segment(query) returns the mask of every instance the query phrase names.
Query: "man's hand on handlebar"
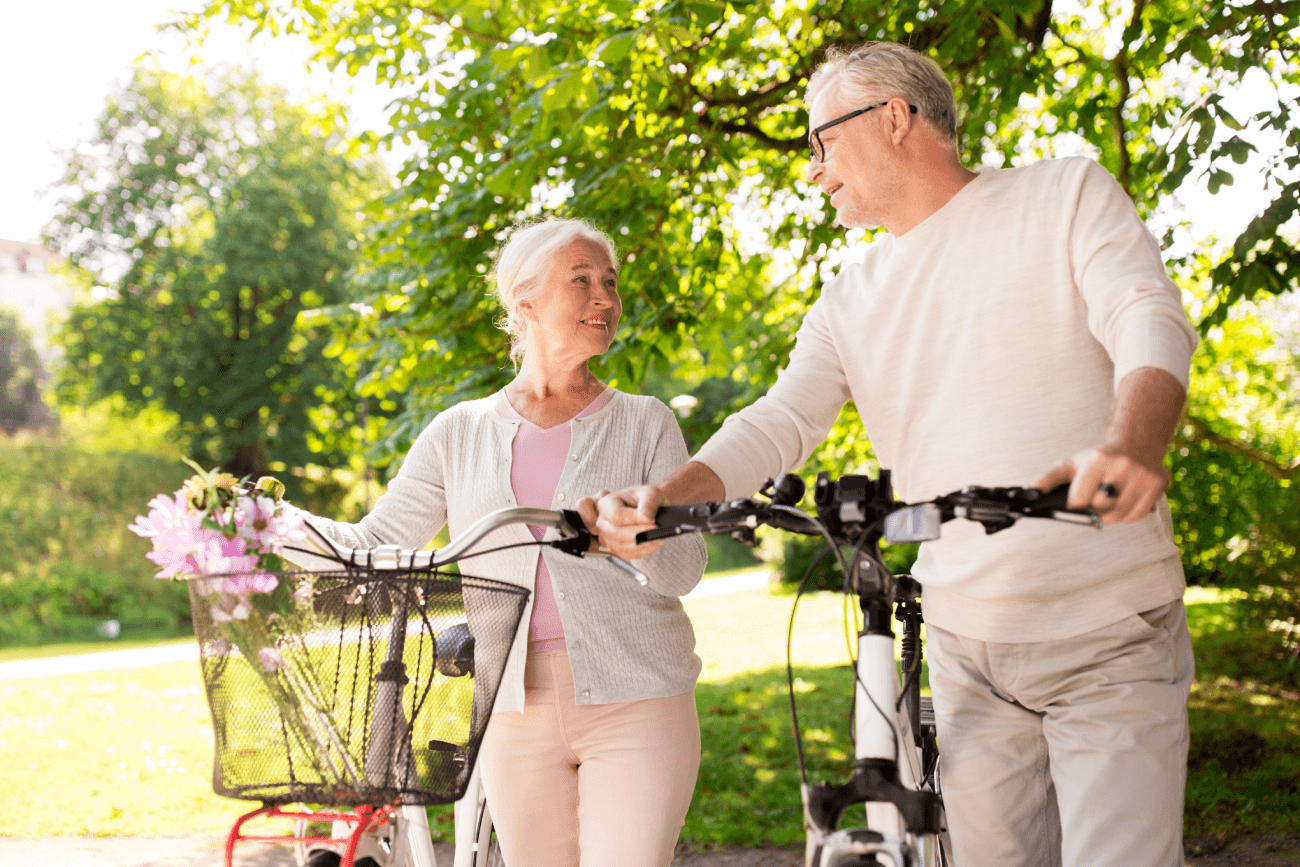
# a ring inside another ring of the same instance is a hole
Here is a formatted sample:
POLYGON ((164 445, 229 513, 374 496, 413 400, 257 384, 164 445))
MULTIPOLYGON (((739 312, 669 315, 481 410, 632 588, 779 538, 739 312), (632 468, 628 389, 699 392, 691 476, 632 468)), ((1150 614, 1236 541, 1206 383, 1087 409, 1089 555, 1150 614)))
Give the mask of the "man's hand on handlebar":
POLYGON ((664 499, 663 492, 656 486, 644 485, 615 492, 603 491, 596 497, 583 498, 578 505, 578 510, 587 526, 598 535, 602 547, 615 555, 629 560, 647 556, 659 550, 665 542, 661 540, 638 544, 634 541, 637 533, 655 528, 654 515, 664 499))
POLYGON ((1065 482, 1070 482, 1068 504, 1069 508, 1086 508, 1101 516, 1104 524, 1129 523, 1139 520, 1151 512, 1159 498, 1169 486, 1171 477, 1161 461, 1151 466, 1113 448, 1098 447, 1083 450, 1055 468, 1035 483, 1034 487, 1046 490, 1065 482))

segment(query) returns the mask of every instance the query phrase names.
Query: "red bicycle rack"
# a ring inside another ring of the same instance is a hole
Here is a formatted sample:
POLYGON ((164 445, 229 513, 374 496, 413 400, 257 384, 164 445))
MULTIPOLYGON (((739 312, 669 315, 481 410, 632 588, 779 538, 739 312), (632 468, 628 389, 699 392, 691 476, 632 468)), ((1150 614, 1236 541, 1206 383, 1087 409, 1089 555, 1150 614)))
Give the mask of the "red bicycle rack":
POLYGON ((387 823, 390 815, 396 808, 392 804, 379 807, 359 806, 349 810, 327 809, 311 811, 305 809, 288 810, 279 805, 265 804, 260 808, 245 814, 236 821, 227 837, 225 849, 225 867, 234 867, 233 859, 236 842, 245 841, 287 845, 296 844, 346 844, 341 857, 340 867, 353 867, 355 854, 362 837, 366 832, 387 823), (303 835, 247 835, 240 832, 245 822, 258 817, 270 819, 283 818, 308 822, 327 822, 342 821, 355 825, 352 833, 346 838, 303 835))

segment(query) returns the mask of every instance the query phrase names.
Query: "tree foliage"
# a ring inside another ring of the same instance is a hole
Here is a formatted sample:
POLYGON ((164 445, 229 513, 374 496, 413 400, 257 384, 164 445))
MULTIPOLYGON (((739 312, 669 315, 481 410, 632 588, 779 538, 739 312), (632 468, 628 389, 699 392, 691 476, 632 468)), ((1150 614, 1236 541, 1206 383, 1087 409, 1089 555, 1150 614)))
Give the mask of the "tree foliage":
MULTIPOLYGON (((199 31, 209 21, 228 20, 308 37, 322 62, 354 73, 367 66, 406 94, 392 105, 393 136, 416 145, 376 245, 374 340, 350 346, 370 371, 364 388, 400 392, 406 401, 384 449, 399 455, 426 420, 443 407, 500 386, 509 371, 484 284, 489 254, 513 223, 542 214, 580 215, 610 230, 624 253, 625 328, 603 371, 620 386, 686 391, 719 376, 741 386, 723 390, 734 407, 767 389, 787 355, 796 327, 821 286, 862 236, 835 229, 830 210, 806 183, 806 116, 800 101, 808 77, 829 50, 879 38, 905 42, 935 58, 952 77, 959 107, 959 147, 968 165, 1011 166, 1048 156, 1082 153, 1094 156, 1116 176, 1150 224, 1172 242, 1180 217, 1173 197, 1180 184, 1203 176, 1213 193, 1232 183, 1261 183, 1272 201, 1220 255, 1198 251, 1172 262, 1185 288, 1198 290, 1196 318, 1205 338, 1175 468, 1217 485, 1261 492, 1250 521, 1199 501, 1181 515, 1183 538, 1203 553, 1210 575, 1239 523, 1281 538, 1262 484, 1284 487, 1267 467, 1295 467, 1296 443, 1251 422, 1226 423, 1215 394, 1240 395, 1240 377, 1214 378, 1226 352, 1232 366, 1244 360, 1245 343, 1225 344, 1235 305, 1297 288, 1300 272, 1296 243, 1300 123, 1291 98, 1300 82, 1296 53, 1300 3, 1289 0, 1243 0, 1210 4, 1185 0, 1031 0, 759 2, 744 0, 408 0, 361 0, 342 6, 295 0, 216 0, 181 25, 199 31), (1243 83, 1272 96, 1254 116, 1234 117, 1227 94, 1243 83), (1264 169, 1244 178, 1242 167, 1254 152, 1264 169)), ((846 468, 870 461, 848 411, 819 458, 846 468)), ((691 417, 697 442, 725 415, 725 405, 691 417)), ((1281 398, 1259 405, 1285 423, 1292 404, 1281 398)))
POLYGON ((63 401, 84 403, 110 395, 123 395, 129 408, 157 405, 177 413, 194 446, 239 475, 266 472, 269 454, 290 466, 338 463, 354 451, 359 407, 344 366, 323 354, 332 336, 326 318, 312 313, 353 299, 348 276, 357 259, 358 211, 376 191, 377 169, 354 158, 338 134, 335 108, 289 104, 284 94, 237 69, 183 77, 142 64, 127 87, 110 99, 93 140, 69 155, 52 238, 86 279, 107 288, 106 296, 73 309, 59 337, 66 352, 58 391, 63 401))
POLYGON ((0 430, 11 436, 20 429, 40 427, 53 421, 52 414, 40 398, 41 387, 46 375, 34 343, 31 331, 23 321, 18 310, 0 306, 0 430))
POLYGON ((962 111, 960 148, 970 163, 1008 165, 1060 152, 1088 151, 1110 168, 1147 216, 1162 211, 1168 194, 1193 171, 1207 171, 1212 189, 1232 182, 1234 169, 1254 148, 1246 130, 1269 129, 1282 144, 1268 155, 1277 198, 1214 267, 1216 304, 1206 311, 1209 328, 1235 300, 1295 288, 1300 260, 1280 232, 1296 210, 1297 126, 1281 95, 1275 108, 1242 120, 1228 114, 1222 94, 1254 69, 1276 84, 1300 82, 1295 65, 1296 2, 1204 4, 1181 0, 1091 0, 1068 6, 1048 0, 973 0, 939 5, 928 0, 755 3, 742 0, 543 0, 525 5, 499 0, 364 0, 343 6, 293 1, 216 0, 184 24, 199 31, 210 20, 250 21, 273 32, 301 32, 316 44, 320 61, 355 72, 366 66, 409 92, 392 106, 393 135, 419 145, 405 169, 397 216, 380 238, 387 266, 377 285, 385 324, 372 347, 372 386, 406 394, 405 421, 389 446, 398 450, 436 409, 500 385, 507 364, 483 285, 489 253, 512 223, 542 213, 578 214, 610 229, 626 254, 627 324, 606 373, 632 388, 654 367, 690 380, 723 375, 751 385, 739 402, 769 385, 820 282, 850 250, 821 201, 805 184, 807 120, 799 101, 808 76, 829 49, 881 38, 904 41, 934 57, 951 73, 962 111))

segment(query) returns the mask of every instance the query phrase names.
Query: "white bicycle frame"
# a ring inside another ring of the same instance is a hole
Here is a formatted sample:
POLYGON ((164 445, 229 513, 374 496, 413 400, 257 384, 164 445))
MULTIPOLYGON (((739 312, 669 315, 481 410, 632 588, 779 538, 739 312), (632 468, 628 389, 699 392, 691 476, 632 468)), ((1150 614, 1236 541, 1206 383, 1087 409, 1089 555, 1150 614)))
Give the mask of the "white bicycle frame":
MULTIPOLYGON (((854 716, 856 770, 864 760, 896 771, 897 786, 914 793, 926 791, 921 749, 917 746, 908 703, 900 701, 901 690, 893 631, 865 626, 857 638, 854 716)), ((951 845, 945 845, 947 829, 920 832, 910 829, 903 811, 893 802, 883 798, 865 800, 865 825, 831 830, 815 821, 811 803, 812 789, 806 784, 801 786, 805 818, 806 841, 805 864, 809 867, 837 867, 841 864, 856 864, 863 855, 886 856, 891 867, 951 867, 951 845)), ((892 602, 892 578, 885 580, 879 592, 892 602)))
MULTIPOLYGON (((303 525, 309 542, 320 551, 320 557, 289 555, 285 558, 308 568, 336 569, 339 563, 387 570, 428 568, 447 565, 464 558, 479 541, 500 527, 521 523, 560 530, 562 540, 580 536, 561 512, 540 509, 508 507, 484 515, 444 548, 434 551, 416 551, 389 544, 370 549, 349 549, 338 546, 308 521, 303 525)), ((399 683, 382 680, 377 686, 373 716, 371 748, 366 760, 366 774, 377 779, 400 779, 412 773, 410 740, 394 737, 391 727, 401 700, 399 683)), ((492 826, 477 769, 473 769, 465 796, 456 803, 455 835, 457 841, 453 867, 486 867, 492 826)), ((404 804, 394 812, 389 867, 438 867, 424 805, 404 804)), ((649 579, 631 564, 601 549, 583 552, 582 556, 605 557, 644 587, 649 579)), ((389 659, 401 662, 404 634, 396 630, 406 619, 394 615, 394 631, 389 643, 389 659)))
MULTIPOLYGON (((922 791, 924 777, 920 749, 914 745, 913 728, 907 703, 899 703, 900 687, 893 636, 862 634, 858 636, 855 689, 855 759, 874 759, 895 762, 899 784, 909 790, 922 791)), ((805 863, 811 867, 835 867, 844 861, 854 864, 861 855, 886 855, 894 867, 952 865, 951 856, 944 854, 940 839, 946 832, 916 834, 909 831, 902 813, 896 805, 887 801, 868 801, 865 805, 865 827, 843 827, 828 834, 808 819, 809 787, 801 786, 805 810, 806 848, 805 863), (882 839, 867 841, 861 833, 865 830, 876 832, 882 839)))

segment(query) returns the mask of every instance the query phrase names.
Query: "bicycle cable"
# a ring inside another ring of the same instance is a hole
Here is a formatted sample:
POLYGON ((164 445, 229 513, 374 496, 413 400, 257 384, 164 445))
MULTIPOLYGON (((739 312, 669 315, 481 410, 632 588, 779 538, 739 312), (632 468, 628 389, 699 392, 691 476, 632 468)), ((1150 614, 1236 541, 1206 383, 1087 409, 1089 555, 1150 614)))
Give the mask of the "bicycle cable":
POLYGON ((795 698, 792 653, 794 623, 799 600, 805 591, 816 567, 829 552, 834 552, 843 572, 846 567, 843 555, 828 531, 805 512, 793 507, 773 504, 772 509, 793 515, 813 526, 826 541, 827 546, 808 568, 798 586, 787 630, 787 680, 792 719, 792 723, 802 784, 807 785, 807 773, 801 733, 798 722, 797 702, 795 698))
POLYGON ((787 629, 787 676, 788 692, 796 750, 802 782, 807 785, 806 764, 798 718, 797 705, 795 697, 792 655, 793 632, 798 605, 817 567, 830 551, 825 547, 807 569, 796 590, 787 629))
MULTIPOLYGON (((894 720, 875 700, 861 677, 858 667, 856 653, 850 655, 856 685, 860 685, 864 694, 890 730, 895 756, 900 755, 899 739, 894 720)), ((851 561, 855 570, 860 568, 862 553, 871 534, 872 525, 868 525, 863 531, 853 549, 853 557, 851 561)), ((856 746, 856 706, 857 692, 855 688, 851 705, 850 723, 851 727, 851 742, 856 746)), ((871 558, 873 568, 878 569, 885 575, 889 574, 883 563, 871 558)), ((881 584, 882 593, 886 590, 885 583, 882 579, 881 584)), ((847 570, 845 574, 846 592, 848 583, 847 570)), ((892 599, 886 603, 892 608, 892 599)), ((855 611, 854 624, 858 625, 855 611)))

